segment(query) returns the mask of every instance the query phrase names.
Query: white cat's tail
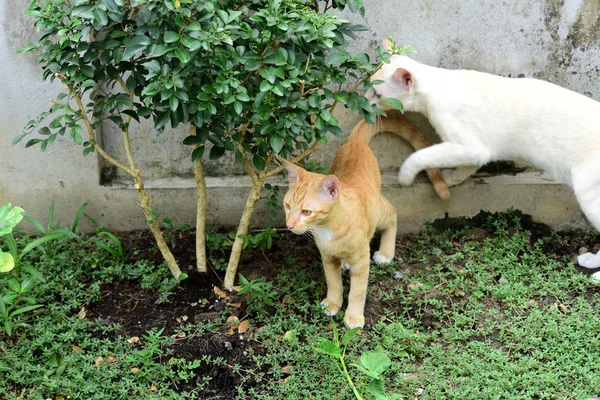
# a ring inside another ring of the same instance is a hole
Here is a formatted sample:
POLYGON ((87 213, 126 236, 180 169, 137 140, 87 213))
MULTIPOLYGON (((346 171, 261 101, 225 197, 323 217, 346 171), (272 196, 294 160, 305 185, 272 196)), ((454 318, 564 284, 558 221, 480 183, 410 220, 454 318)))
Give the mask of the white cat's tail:
MULTIPOLYGON (((363 120, 357 124, 351 133, 348 142, 358 140, 368 142, 376 135, 383 132, 390 132, 400 137, 406 141, 416 150, 422 149, 431 145, 427 139, 419 129, 413 124, 402 116, 399 112, 391 111, 386 111, 388 117, 383 117, 379 118, 377 124, 370 124, 363 120)), ((441 171, 438 169, 431 168, 426 170, 430 180, 440 198, 445 199, 450 197, 449 191, 441 171)))

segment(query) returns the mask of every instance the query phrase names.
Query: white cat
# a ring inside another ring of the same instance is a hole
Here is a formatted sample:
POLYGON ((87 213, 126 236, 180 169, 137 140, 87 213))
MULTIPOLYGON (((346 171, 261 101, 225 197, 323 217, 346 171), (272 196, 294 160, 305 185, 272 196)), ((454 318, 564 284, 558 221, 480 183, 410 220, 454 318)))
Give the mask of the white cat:
MULTIPOLYGON (((381 102, 381 108, 392 108, 380 99, 395 98, 402 102, 405 110, 419 112, 426 116, 444 142, 417 151, 407 158, 400 169, 398 179, 402 185, 410 185, 419 171, 428 168, 458 168, 446 177, 447 186, 459 184, 483 165, 491 161, 508 160, 525 163, 545 171, 556 180, 572 187, 584 213, 594 226, 600 231, 600 103, 580 94, 541 80, 521 78, 507 78, 470 70, 448 70, 420 64, 405 56, 394 55, 372 79, 384 81, 366 94, 372 102, 381 102)), ((600 251, 596 254, 588 253, 578 256, 578 264, 586 268, 600 268, 600 251)), ((389 49, 389 42, 384 41, 384 46, 389 49)))

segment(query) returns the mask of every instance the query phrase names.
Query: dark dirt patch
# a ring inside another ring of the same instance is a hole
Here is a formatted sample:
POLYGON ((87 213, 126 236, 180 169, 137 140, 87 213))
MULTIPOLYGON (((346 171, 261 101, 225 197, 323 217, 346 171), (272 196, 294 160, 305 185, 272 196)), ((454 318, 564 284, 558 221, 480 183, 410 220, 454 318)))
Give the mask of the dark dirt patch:
MULTIPOLYGON (((198 394, 198 398, 212 398, 227 399, 234 398, 239 387, 248 388, 258 384, 256 374, 235 372, 231 366, 237 365, 244 371, 255 371, 256 366, 250 354, 263 354, 264 350, 252 340, 253 333, 261 327, 251 325, 247 332, 240 334, 235 328, 231 331, 230 324, 224 321, 233 314, 241 321, 249 317, 245 313, 247 300, 246 296, 239 296, 234 293, 227 293, 227 297, 222 298, 215 294, 214 287, 221 287, 225 272, 212 270, 207 274, 200 274, 195 269, 195 232, 191 231, 175 232, 176 246, 172 246, 174 254, 180 266, 189 276, 168 298, 168 302, 160 302, 161 294, 158 290, 145 290, 136 282, 115 282, 104 287, 101 300, 89 306, 87 317, 93 319, 101 319, 106 326, 117 322, 120 328, 112 334, 125 337, 141 336, 149 329, 164 329, 163 334, 176 337, 177 343, 172 347, 173 353, 168 357, 180 357, 190 360, 197 360, 209 354, 212 358, 222 357, 223 361, 219 363, 203 363, 195 373, 196 378, 176 389, 190 391, 203 386, 203 378, 212 378, 208 386, 198 394), (190 322, 214 321, 214 329, 199 334, 192 332, 183 338, 181 328, 190 322)), ((267 255, 259 249, 249 249, 244 254, 239 271, 249 280, 262 277, 272 277, 291 259, 303 262, 320 259, 314 243, 310 247, 308 238, 294 235, 288 232, 280 232, 283 237, 276 240, 267 255)), ((148 260, 159 266, 163 261, 150 233, 143 230, 118 234, 129 261, 148 260)))

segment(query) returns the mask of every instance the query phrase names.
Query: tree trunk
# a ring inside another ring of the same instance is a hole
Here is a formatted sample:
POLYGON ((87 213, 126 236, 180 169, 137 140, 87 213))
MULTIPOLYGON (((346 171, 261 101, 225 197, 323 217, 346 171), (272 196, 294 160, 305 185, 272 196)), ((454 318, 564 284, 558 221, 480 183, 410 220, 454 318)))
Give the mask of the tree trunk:
POLYGON ((224 281, 224 286, 226 290, 231 290, 234 284, 237 271, 243 248, 244 238, 239 237, 248 233, 251 220, 257 203, 260 198, 260 192, 266 177, 261 176, 253 179, 251 189, 247 199, 232 248, 232 251, 229 260, 224 281))
POLYGON ((139 206, 141 207, 149 224, 150 229, 154 237, 158 247, 166 263, 175 279, 179 280, 180 276, 182 272, 178 266, 177 262, 164 238, 163 233, 153 215, 151 204, 152 197, 147 192, 142 182, 142 179, 139 173, 134 177, 135 187, 138 192, 140 200, 139 206))
MULTIPOLYGON (((206 206, 207 202, 206 193, 206 185, 204 177, 203 160, 201 159, 194 164, 194 170, 197 193, 197 205, 196 228, 196 248, 197 268, 198 272, 207 273, 206 243, 206 206)), ((191 124, 191 133, 195 134, 196 130, 195 126, 191 124)), ((193 149, 197 148, 199 146, 193 146, 193 149)))

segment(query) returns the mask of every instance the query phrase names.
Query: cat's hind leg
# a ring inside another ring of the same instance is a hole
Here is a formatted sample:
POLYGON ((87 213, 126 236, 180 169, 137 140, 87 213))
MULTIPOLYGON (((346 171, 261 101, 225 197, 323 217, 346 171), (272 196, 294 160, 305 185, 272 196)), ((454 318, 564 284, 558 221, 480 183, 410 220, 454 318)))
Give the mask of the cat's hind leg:
MULTIPOLYGON (((599 232, 600 230, 600 161, 595 160, 573 171, 573 188, 582 210, 588 219, 599 232)), ((595 254, 589 252, 578 256, 578 264, 584 268, 593 269, 600 268, 600 251, 595 254)))
POLYGON ((340 310, 343 302, 343 286, 341 270, 341 260, 321 253, 322 260, 327 284, 327 296, 321 303, 322 306, 326 315, 333 316, 337 314, 340 310))
POLYGON ((395 255, 395 251, 397 227, 397 213, 395 208, 388 200, 381 196, 380 209, 380 218, 376 227, 376 229, 382 231, 382 232, 379 250, 374 253, 373 260, 378 264, 383 264, 392 262, 395 255))

